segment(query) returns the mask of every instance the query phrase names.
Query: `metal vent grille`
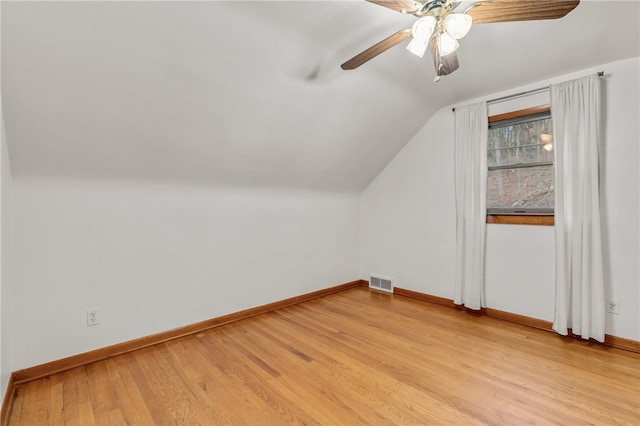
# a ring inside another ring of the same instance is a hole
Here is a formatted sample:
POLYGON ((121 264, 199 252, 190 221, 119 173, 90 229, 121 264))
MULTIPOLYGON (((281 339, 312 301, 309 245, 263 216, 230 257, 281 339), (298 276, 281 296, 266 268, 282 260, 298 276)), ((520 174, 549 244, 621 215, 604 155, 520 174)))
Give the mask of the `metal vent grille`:
POLYGON ((394 285, 394 278, 379 275, 375 275, 371 274, 369 282, 369 288, 383 291, 393 293, 394 285))
POLYGON ((370 283, 370 287, 378 289, 382 288, 381 287, 381 279, 377 277, 371 276, 370 283))
POLYGON ((390 280, 382 279, 381 280, 381 289, 391 292, 393 288, 392 287, 392 283, 390 280))

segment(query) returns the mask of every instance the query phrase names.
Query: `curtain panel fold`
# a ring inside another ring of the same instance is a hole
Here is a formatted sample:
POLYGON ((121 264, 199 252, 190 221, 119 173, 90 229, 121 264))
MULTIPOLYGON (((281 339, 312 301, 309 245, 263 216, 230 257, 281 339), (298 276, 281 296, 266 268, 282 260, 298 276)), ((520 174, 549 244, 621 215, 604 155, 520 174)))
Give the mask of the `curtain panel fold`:
POLYGON ((601 81, 597 75, 551 85, 551 105, 553 125, 556 175, 555 204, 556 292, 555 311, 553 329, 563 335, 568 335, 568 328, 585 339, 593 338, 603 343, 605 334, 605 307, 603 261, 601 239, 599 181, 600 111, 601 81))
POLYGON ((456 262, 454 303, 478 310, 485 306, 484 288, 485 268, 486 206, 488 115, 486 102, 455 108, 454 143, 455 192, 456 204, 456 262))

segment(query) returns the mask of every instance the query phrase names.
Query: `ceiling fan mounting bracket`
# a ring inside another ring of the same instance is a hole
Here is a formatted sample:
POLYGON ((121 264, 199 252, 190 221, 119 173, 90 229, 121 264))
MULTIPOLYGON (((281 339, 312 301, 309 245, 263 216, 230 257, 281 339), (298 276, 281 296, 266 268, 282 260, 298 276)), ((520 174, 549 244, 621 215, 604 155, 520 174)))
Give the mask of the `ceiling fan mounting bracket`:
POLYGON ((460 2, 459 1, 443 0, 431 0, 424 3, 416 2, 415 3, 418 9, 412 14, 417 17, 421 17, 429 15, 436 17, 439 15, 441 15, 449 13, 457 7, 460 2))

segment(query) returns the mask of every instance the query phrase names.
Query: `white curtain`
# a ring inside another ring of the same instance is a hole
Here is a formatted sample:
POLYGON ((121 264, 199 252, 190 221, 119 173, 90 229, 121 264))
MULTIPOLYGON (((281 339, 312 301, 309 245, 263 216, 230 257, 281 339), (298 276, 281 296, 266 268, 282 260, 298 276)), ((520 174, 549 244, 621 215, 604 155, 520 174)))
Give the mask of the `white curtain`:
POLYGON ((457 246, 454 302, 475 310, 485 306, 484 297, 486 214, 487 147, 488 119, 486 102, 455 108, 455 131, 454 135, 455 169, 456 223, 457 246))
POLYGON ((555 201, 556 282, 556 299, 553 329, 564 336, 568 333, 568 328, 585 339, 592 338, 604 342, 605 316, 604 283, 600 223, 599 182, 600 96, 600 77, 595 76, 569 81, 551 86, 551 106, 553 121, 556 180, 555 201))

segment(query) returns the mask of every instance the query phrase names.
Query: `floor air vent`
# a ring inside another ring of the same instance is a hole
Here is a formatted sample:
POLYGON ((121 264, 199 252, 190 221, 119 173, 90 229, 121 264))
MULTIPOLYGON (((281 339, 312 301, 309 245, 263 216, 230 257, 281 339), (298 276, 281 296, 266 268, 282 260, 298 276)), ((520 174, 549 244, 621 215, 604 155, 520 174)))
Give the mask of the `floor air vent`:
POLYGON ((394 278, 377 275, 370 275, 369 288, 377 290, 385 291, 386 292, 393 293, 394 285, 394 278))

